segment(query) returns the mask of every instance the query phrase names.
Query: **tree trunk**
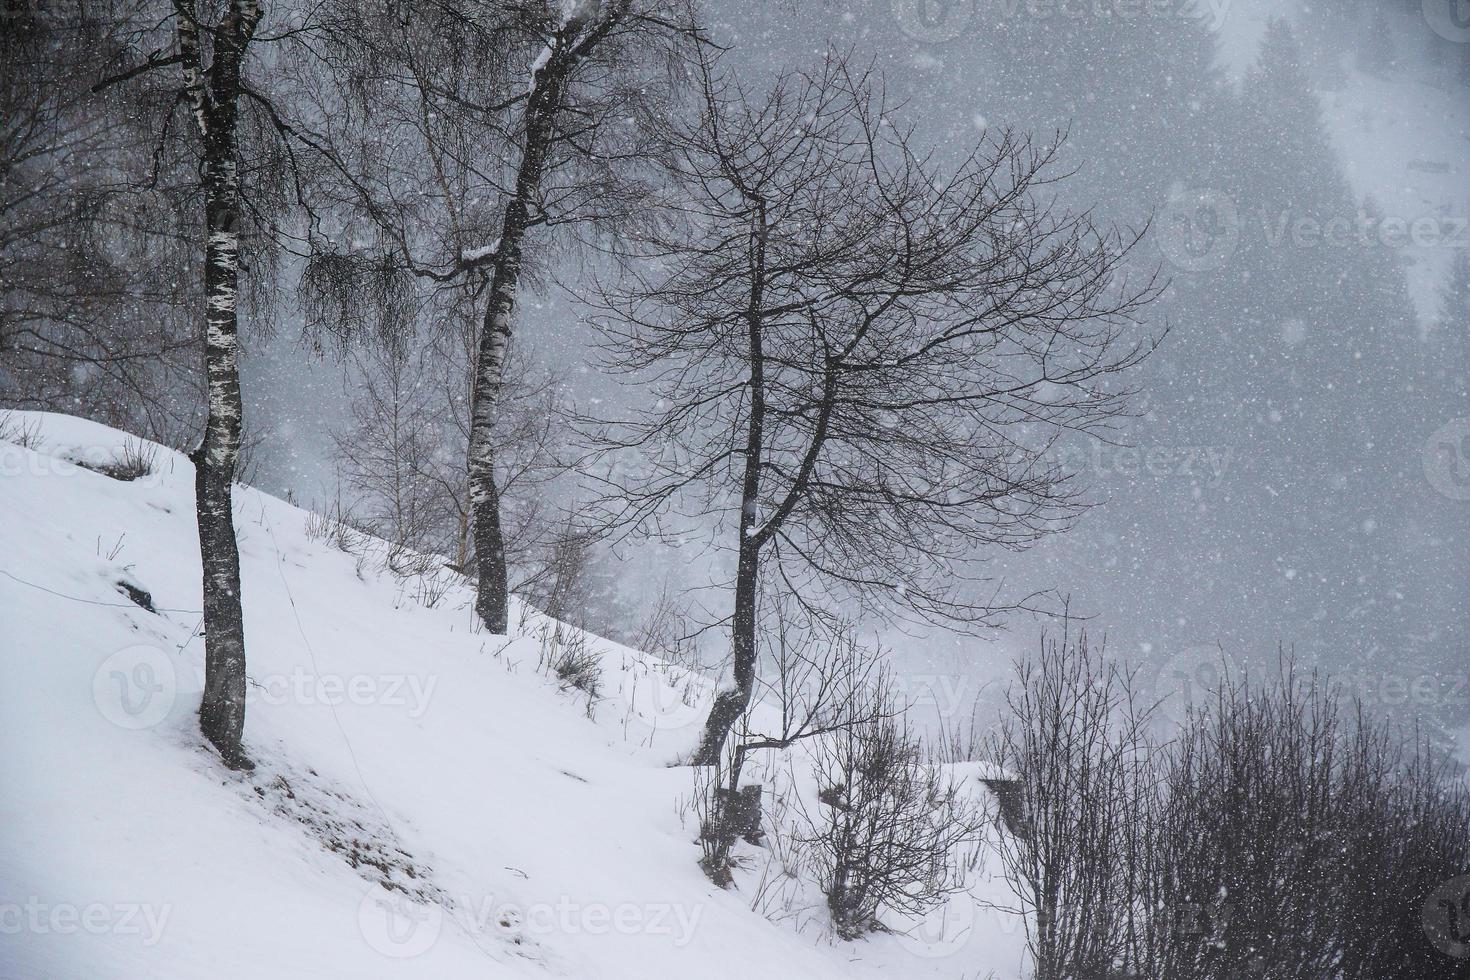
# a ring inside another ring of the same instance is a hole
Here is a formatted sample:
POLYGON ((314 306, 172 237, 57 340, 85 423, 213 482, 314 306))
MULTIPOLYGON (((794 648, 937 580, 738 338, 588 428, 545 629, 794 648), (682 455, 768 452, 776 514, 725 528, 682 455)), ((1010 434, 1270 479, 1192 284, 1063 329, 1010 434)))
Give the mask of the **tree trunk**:
POLYGON ((768 231, 765 207, 756 199, 750 242, 752 276, 746 315, 751 397, 738 527, 739 538, 732 631, 733 686, 720 692, 713 703, 694 761, 694 765, 716 766, 730 730, 751 704, 757 659, 756 632, 759 561, 764 529, 758 529, 761 469, 763 464, 764 417, 765 406, 762 304, 764 300, 764 263, 768 231))
POLYGON ((541 188, 561 82, 550 72, 551 61, 534 75, 532 95, 527 104, 525 145, 513 196, 506 209, 493 266, 492 283, 481 332, 474 380, 468 452, 470 506, 478 581, 476 611, 490 633, 508 633, 508 574, 500 510, 500 496, 494 475, 495 458, 494 431, 499 418, 503 371, 511 337, 511 321, 522 271, 523 241, 532 221, 531 208, 541 188))
POLYGON ((205 361, 208 389, 207 418, 201 444, 190 454, 196 469, 196 513, 201 553, 205 668, 205 684, 199 712, 201 730, 230 768, 252 768, 242 746, 246 693, 245 652, 239 555, 232 514, 232 486, 238 460, 242 417, 242 401, 238 365, 237 291, 239 270, 239 201, 237 124, 241 60, 261 14, 259 4, 237 1, 213 35, 214 58, 206 79, 198 57, 198 26, 182 8, 176 13, 180 49, 185 58, 186 86, 201 137, 205 228, 207 237, 203 275, 205 296, 205 361))
POLYGON ((694 761, 694 765, 717 766, 725 742, 731 729, 747 709, 752 699, 756 664, 756 611, 758 548, 752 544, 743 544, 737 569, 734 615, 732 621, 733 686, 721 691, 714 700, 694 761))

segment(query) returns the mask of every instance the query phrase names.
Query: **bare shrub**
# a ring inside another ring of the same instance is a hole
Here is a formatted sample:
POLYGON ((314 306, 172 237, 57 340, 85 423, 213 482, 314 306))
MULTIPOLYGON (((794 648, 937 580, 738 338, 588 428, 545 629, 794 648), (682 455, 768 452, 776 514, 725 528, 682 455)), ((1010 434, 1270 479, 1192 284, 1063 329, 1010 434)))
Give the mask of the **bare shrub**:
POLYGON ((861 645, 850 623, 814 615, 794 597, 783 597, 773 604, 760 638, 768 662, 759 700, 747 708, 739 721, 722 770, 723 782, 715 792, 704 833, 714 851, 708 866, 723 867, 737 838, 757 841, 761 834, 761 785, 741 785, 747 759, 755 752, 788 749, 804 740, 819 738, 880 718, 875 712, 898 707, 868 696, 869 687, 885 682, 879 663, 879 651, 861 645), (757 720, 756 706, 771 723, 757 720))
POLYGON ((16 418, 13 413, 6 412, 0 415, 0 441, 9 442, 20 447, 37 451, 42 447, 43 443, 40 432, 41 427, 38 419, 25 420, 16 418))
POLYGON ((1300 674, 1286 658, 1270 683, 1232 682, 1213 692, 1170 744, 1152 745, 1127 672, 1107 665, 1101 652, 1065 635, 1044 645, 1038 662, 1023 665, 1008 698, 1008 715, 990 742, 990 752, 1019 790, 1019 812, 998 839, 1004 870, 1023 914, 1038 980, 1087 980, 1111 976, 1169 980, 1432 980, 1463 978, 1463 964, 1441 955, 1425 937, 1425 906, 1437 887, 1470 869, 1470 797, 1460 769, 1419 733, 1407 738, 1340 696, 1325 676, 1300 674))
POLYGON ((728 752, 723 753, 717 765, 693 766, 694 792, 690 801, 699 831, 697 841, 701 850, 699 865, 711 882, 724 889, 733 886, 731 848, 726 829, 727 823, 722 813, 721 797, 726 791, 730 757, 728 752))
POLYGON ((806 852, 800 841, 791 831, 797 811, 799 795, 791 761, 787 758, 785 766, 767 771, 766 781, 769 787, 764 839, 766 858, 758 878, 753 885, 749 907, 771 921, 780 921, 800 911, 799 901, 802 895, 802 872, 806 863, 806 852))
POLYGON ((987 740, 989 757, 1009 774, 1018 812, 1005 814, 1010 832, 998 835, 998 851, 1006 880, 1026 924, 1028 945, 1038 980, 1104 977, 1126 959, 1133 895, 1133 874, 1145 848, 1140 821, 1148 803, 1150 748, 1145 735, 1146 711, 1139 709, 1130 675, 1105 664, 1103 650, 1090 647, 1087 637, 1065 628, 1060 636, 1044 637, 1038 659, 1016 664, 1017 678, 1007 695, 1002 722, 987 740))
POLYGON ((814 814, 807 808, 807 830, 803 837, 811 868, 826 897, 836 933, 848 941, 883 928, 879 917, 884 910, 912 916, 928 913, 964 886, 964 873, 955 855, 981 832, 983 812, 960 793, 958 784, 942 769, 925 764, 925 748, 903 720, 890 686, 885 681, 872 690, 859 722, 814 742, 820 813, 814 814))
POLYGON ((524 598, 550 617, 580 627, 586 627, 585 614, 589 573, 596 533, 582 525, 574 515, 549 523, 549 530, 545 531, 544 559, 520 588, 524 598))
POLYGON ((1238 683, 1225 688, 1193 719, 1170 754, 1161 802, 1149 825, 1154 857, 1139 904, 1155 913, 1138 931, 1149 939, 1137 961, 1146 975, 1164 980, 1238 980, 1255 977, 1340 977, 1349 980, 1425 980, 1463 976, 1463 965, 1439 954, 1425 938, 1423 907, 1436 886, 1470 869, 1470 798, 1460 773, 1421 737, 1405 738, 1342 699, 1324 677, 1300 674, 1287 661, 1271 684, 1238 683))
POLYGON ((652 654, 684 669, 697 669, 700 665, 695 639, 700 629, 694 622, 687 602, 669 580, 665 579, 661 584, 658 592, 637 623, 628 638, 629 645, 636 649, 652 654))
POLYGON ((349 555, 359 555, 366 543, 368 535, 356 528, 351 509, 343 504, 342 499, 337 497, 326 512, 309 511, 304 524, 304 533, 308 540, 321 543, 349 555))
POLYGON ((109 458, 100 460, 92 460, 81 458, 74 460, 78 466, 122 482, 130 482, 157 472, 157 445, 142 440, 129 438, 124 443, 120 450, 109 458))

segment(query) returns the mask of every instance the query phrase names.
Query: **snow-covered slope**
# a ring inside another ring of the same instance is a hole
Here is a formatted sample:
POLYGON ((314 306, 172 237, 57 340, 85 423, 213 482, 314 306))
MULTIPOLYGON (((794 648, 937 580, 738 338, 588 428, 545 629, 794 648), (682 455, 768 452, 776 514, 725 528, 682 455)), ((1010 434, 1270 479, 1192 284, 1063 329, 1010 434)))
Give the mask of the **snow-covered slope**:
POLYGON ((853 945, 832 940, 819 905, 793 906, 803 887, 757 913, 762 854, 753 848, 732 892, 710 886, 696 866, 693 818, 680 809, 693 788, 689 769, 668 767, 695 736, 708 683, 637 652, 592 637, 603 666, 602 700, 589 713, 580 692, 562 692, 536 664, 566 629, 519 608, 508 639, 472 630, 468 588, 449 573, 431 582, 381 573, 378 561, 338 549, 319 518, 249 488, 237 491, 251 685, 245 742, 258 767, 251 775, 228 773, 205 748, 194 724, 203 662, 190 463, 159 448, 153 474, 126 483, 93 470, 123 454, 129 436, 65 416, 13 413, 0 447, 0 976, 7 978, 570 977, 971 977, 1019 975, 1021 935, 1016 921, 966 894, 932 918, 853 945))

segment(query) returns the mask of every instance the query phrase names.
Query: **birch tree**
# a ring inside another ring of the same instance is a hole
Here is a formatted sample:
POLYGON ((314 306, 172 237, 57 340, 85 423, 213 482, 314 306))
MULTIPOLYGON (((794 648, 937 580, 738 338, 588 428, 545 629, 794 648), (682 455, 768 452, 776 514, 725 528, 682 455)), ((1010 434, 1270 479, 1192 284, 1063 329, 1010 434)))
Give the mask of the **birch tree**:
POLYGON ((712 766, 755 689, 759 597, 766 588, 796 596, 814 612, 844 597, 872 607, 975 622, 994 621, 1007 602, 976 592, 966 570, 978 548, 1018 548, 1066 526, 1081 504, 1071 474, 1049 460, 1047 450, 1061 432, 1105 433, 1127 410, 1129 389, 1117 379, 1145 357, 1151 342, 1130 336, 1156 289, 1151 276, 1130 282, 1124 261, 1136 238, 1094 228, 1085 215, 1060 214, 1048 201, 1056 142, 1036 143, 1007 131, 990 134, 953 168, 942 168, 917 143, 874 75, 833 53, 811 71, 783 74, 762 94, 721 80, 709 60, 701 59, 702 114, 671 139, 688 221, 673 231, 639 239, 647 263, 600 294, 609 366, 649 393, 649 409, 601 431, 604 449, 642 454, 642 463, 611 472, 605 498, 622 524, 656 533, 670 511, 712 523, 718 547, 734 561, 730 623, 733 677, 715 698, 694 763, 712 766))
POLYGON ((534 269, 530 254, 635 220, 652 190, 644 174, 661 93, 667 89, 679 39, 693 32, 678 5, 664 0, 591 0, 514 4, 470 1, 339 9, 329 57, 346 84, 316 94, 325 111, 322 133, 311 141, 328 163, 324 176, 342 215, 340 231, 313 242, 313 266, 341 270, 366 264, 384 275, 405 275, 457 305, 470 297, 480 310, 466 459, 478 590, 476 610, 487 629, 503 633, 507 628, 509 585, 501 498, 505 487, 496 438, 506 398, 505 373, 518 296, 534 269))
MULTIPOLYGON (((206 402, 203 434, 189 456, 195 467, 196 512, 201 553, 205 676, 199 715, 202 732, 232 769, 253 767, 242 746, 246 700, 246 659, 239 555, 232 513, 232 488, 241 456, 242 400, 239 366, 239 306, 246 277, 242 276, 242 230, 252 229, 263 253, 281 232, 274 219, 287 195, 280 182, 289 180, 288 162, 267 121, 280 115, 267 94, 250 83, 249 69, 266 9, 258 0, 232 0, 220 4, 173 0, 165 5, 147 5, 129 12, 131 60, 94 86, 98 91, 133 86, 133 110, 156 114, 155 146, 148 172, 128 175, 137 193, 165 187, 182 214, 195 216, 202 244, 198 252, 206 402), (254 194, 245 195, 241 163, 248 155, 254 194)), ((308 29, 299 25, 267 39, 272 42, 306 36, 308 29)))

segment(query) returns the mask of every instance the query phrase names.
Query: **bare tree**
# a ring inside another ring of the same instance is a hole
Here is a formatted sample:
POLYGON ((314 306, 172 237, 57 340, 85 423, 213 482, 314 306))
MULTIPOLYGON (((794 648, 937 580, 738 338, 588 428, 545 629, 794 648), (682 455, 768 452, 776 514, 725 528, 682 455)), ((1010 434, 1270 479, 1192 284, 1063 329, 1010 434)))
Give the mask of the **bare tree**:
MULTIPOLYGON (((138 113, 155 121, 154 148, 145 170, 124 175, 130 191, 143 195, 164 187, 202 245, 184 257, 198 265, 201 314, 196 322, 202 339, 206 396, 203 434, 189 455, 195 466, 196 511, 202 559, 206 682, 199 712, 202 731, 230 767, 251 767, 242 745, 246 693, 245 646, 239 557, 231 510, 232 486, 239 473, 243 411, 239 365, 239 308, 261 276, 242 275, 247 253, 257 273, 267 271, 274 247, 288 235, 280 220, 290 203, 300 203, 292 148, 280 138, 280 111, 264 86, 272 60, 257 53, 260 46, 305 44, 315 28, 300 22, 259 33, 267 12, 261 0, 209 4, 188 0, 145 2, 129 8, 125 48, 114 60, 116 67, 92 88, 128 96, 129 103, 117 109, 138 113)), ((253 307, 258 315, 270 307, 268 295, 253 307)))
MULTIPOLYGON (((467 570, 472 554, 469 486, 463 462, 468 438, 474 354, 474 330, 447 331, 441 326, 418 326, 410 336, 406 327, 391 342, 346 348, 349 386, 357 393, 352 402, 353 424, 335 436, 338 464, 356 516, 366 529, 399 547, 444 556, 455 570, 467 570)), ((514 363, 494 439, 498 447, 497 484, 522 506, 507 509, 506 552, 520 588, 535 588, 555 563, 555 539, 562 529, 555 508, 547 501, 558 477, 567 472, 569 453, 560 418, 566 384, 557 375, 514 363)))
POLYGON ((928 615, 988 622, 1003 604, 964 596, 955 584, 979 545, 1017 548, 1066 525, 1080 504, 1067 472, 1043 459, 1047 448, 1062 430, 1101 434, 1126 410, 1128 390, 1111 382, 1151 349, 1125 336, 1156 291, 1154 280, 1129 283, 1123 263, 1135 239, 1099 231, 1084 217, 1057 213, 1047 201, 1056 144, 1036 145, 1007 132, 992 135, 954 168, 942 171, 919 147, 871 76, 833 53, 810 73, 783 74, 763 96, 718 80, 709 60, 701 60, 703 113, 671 139, 688 222, 639 240, 648 264, 600 296, 611 366, 653 389, 653 407, 601 436, 604 449, 641 451, 645 465, 613 473, 605 496, 625 525, 653 532, 676 500, 687 516, 712 520, 734 562, 732 633, 733 683, 716 698, 695 762, 710 765, 751 698, 755 682, 757 605, 764 577, 816 607, 827 592, 928 615))
POLYGON ((0 401, 9 406, 79 413, 174 444, 192 427, 202 398, 191 374, 200 339, 185 316, 193 291, 175 273, 192 246, 186 226, 172 209, 130 193, 123 174, 145 168, 152 147, 147 129, 125 113, 111 112, 106 95, 91 91, 100 71, 127 48, 126 7, 106 3, 62 9, 8 0, 0 10, 5 29, 0 39, 0 278, 0 401))
POLYGON ((478 581, 477 611, 489 630, 505 633, 510 586, 497 466, 499 418, 506 409, 505 373, 517 297, 528 272, 527 245, 565 244, 639 218, 652 187, 640 170, 651 156, 651 133, 679 39, 693 33, 683 6, 669 0, 598 0, 517 4, 472 2, 336 6, 329 58, 346 84, 318 93, 320 132, 294 127, 293 133, 327 162, 323 172, 344 217, 341 233, 314 236, 312 265, 339 280, 352 280, 351 266, 363 264, 387 277, 401 272, 479 310, 467 451, 471 519, 478 581))

